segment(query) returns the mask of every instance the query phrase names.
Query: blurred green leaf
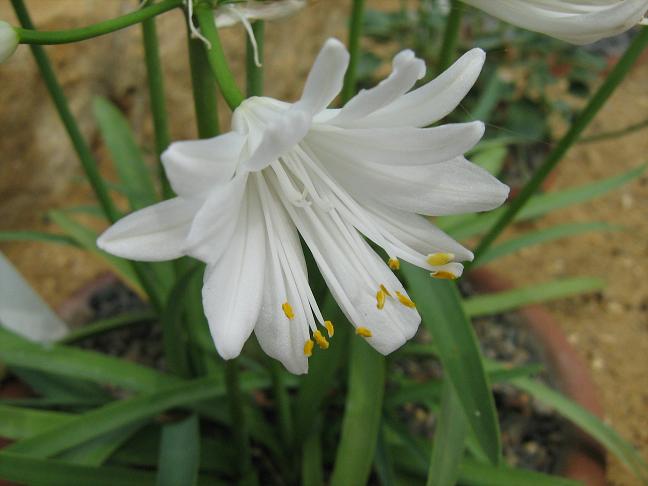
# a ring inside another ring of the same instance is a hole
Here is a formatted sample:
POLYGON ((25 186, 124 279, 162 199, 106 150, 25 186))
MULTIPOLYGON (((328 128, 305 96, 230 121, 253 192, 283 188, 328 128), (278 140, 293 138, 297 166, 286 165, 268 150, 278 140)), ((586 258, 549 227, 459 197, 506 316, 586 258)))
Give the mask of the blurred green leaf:
POLYGON ((156 486, 191 486, 196 484, 200 460, 200 434, 199 421, 197 415, 192 415, 180 421, 163 426, 160 447, 156 486))
POLYGON ((463 486, 560 486, 582 486, 581 482, 560 477, 521 469, 516 469, 504 466, 494 467, 469 460, 465 460, 460 466, 459 483, 463 486))
POLYGON ((496 177, 501 170, 507 154, 507 150, 506 146, 495 146, 490 148, 480 151, 471 157, 471 161, 483 168, 496 177))
POLYGON ((28 241, 48 243, 54 243, 74 246, 79 247, 80 246, 76 240, 68 236, 58 234, 35 231, 0 231, 0 242, 13 241, 28 241))
POLYGON ((302 486, 324 486, 324 475, 321 442, 321 420, 315 419, 317 423, 311 429, 303 444, 302 453, 302 486))
POLYGON ((600 290, 605 287, 605 282, 598 278, 590 277, 577 277, 540 284, 495 293, 479 295, 465 299, 463 303, 466 314, 471 317, 496 314, 518 308, 526 305, 548 301, 600 290))
POLYGON ((157 315, 151 310, 142 310, 121 314, 115 317, 97 320, 84 325, 73 330, 58 341, 61 344, 67 344, 80 341, 90 337, 97 336, 124 327, 134 325, 138 325, 146 323, 151 323, 157 320, 157 315))
POLYGON ((56 457, 64 462, 90 466, 100 466, 110 458, 118 448, 122 446, 142 425, 139 423, 133 423, 95 438, 81 445, 68 450, 56 457))
POLYGON ((61 412, 35 410, 0 404, 0 436, 11 440, 22 439, 40 433, 50 427, 60 425, 70 420, 74 415, 61 412))
POLYGON ((384 425, 381 425, 374 460, 374 466, 376 474, 382 486, 394 486, 396 483, 396 476, 393 465, 393 461, 385 440, 385 429, 384 425))
POLYGON ((438 348, 439 356, 446 374, 454 386, 467 419, 473 430, 481 446, 491 462, 497 464, 500 459, 500 441, 498 421, 489 381, 485 372, 477 340, 469 320, 464 313, 460 297, 455 285, 446 281, 441 281, 430 278, 428 272, 403 263, 400 269, 408 284, 408 290, 416 303, 424 324, 431 334, 438 348))

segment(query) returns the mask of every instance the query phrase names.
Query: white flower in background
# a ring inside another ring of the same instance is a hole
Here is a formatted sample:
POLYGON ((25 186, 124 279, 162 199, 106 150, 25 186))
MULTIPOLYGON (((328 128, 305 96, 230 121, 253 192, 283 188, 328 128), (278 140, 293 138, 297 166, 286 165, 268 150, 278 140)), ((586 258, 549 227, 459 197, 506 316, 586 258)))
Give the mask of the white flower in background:
POLYGON ((18 35, 12 26, 6 22, 0 20, 0 64, 6 60, 13 54, 17 47, 19 42, 18 35))
POLYGON ((272 20, 284 17, 294 13, 306 5, 306 0, 286 0, 262 1, 248 0, 248 1, 225 3, 215 10, 216 27, 226 27, 231 26, 239 22, 245 22, 257 20, 272 20))
POLYGON ((505 21, 526 29, 539 32, 575 44, 586 44, 619 34, 642 22, 648 8, 648 0, 461 0, 465 3, 469 4, 505 21))
POLYGON ((292 373, 305 373, 315 344, 327 349, 334 325, 322 315, 309 286, 299 235, 308 246, 330 290, 358 334, 383 354, 391 353, 415 334, 421 319, 395 273, 401 259, 428 270, 437 278, 456 278, 462 274, 461 262, 474 256, 420 215, 447 215, 494 209, 506 199, 509 188, 462 156, 479 141, 485 128, 481 122, 442 125, 423 129, 449 114, 469 91, 480 71, 486 55, 478 48, 467 53, 437 79, 413 91, 409 91, 425 72, 425 64, 407 49, 394 57, 392 74, 374 88, 361 91, 341 109, 326 109, 341 89, 349 55, 341 42, 331 39, 325 43, 307 79, 301 99, 292 105, 267 97, 250 97, 233 112, 233 131, 211 139, 173 143, 162 156, 165 170, 178 197, 138 211, 113 224, 98 240, 99 247, 118 256, 136 260, 169 260, 188 254, 207 263, 203 289, 204 308, 218 352, 224 359, 236 358, 253 329, 264 352, 281 361, 292 373), (364 239, 379 245, 389 257, 385 263, 364 239))

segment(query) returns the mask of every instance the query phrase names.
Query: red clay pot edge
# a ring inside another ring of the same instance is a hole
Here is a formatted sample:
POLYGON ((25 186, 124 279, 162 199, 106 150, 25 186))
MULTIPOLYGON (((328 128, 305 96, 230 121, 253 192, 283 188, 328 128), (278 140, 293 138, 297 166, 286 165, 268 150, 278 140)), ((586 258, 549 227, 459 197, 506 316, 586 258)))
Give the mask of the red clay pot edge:
MULTIPOLYGON (((557 385, 561 392, 600 418, 604 413, 597 395, 596 387, 591 378, 587 364, 569 343, 561 329, 551 314, 542 305, 528 305, 516 311, 527 323, 529 329, 545 349, 546 357, 550 370, 555 376, 557 385)), ((579 429, 575 429, 560 469, 561 474, 568 478, 582 481, 589 486, 606 486, 606 472, 605 451, 600 445, 579 429)), ((470 272, 469 279, 477 291, 486 293, 510 290, 514 287, 505 278, 486 268, 481 268, 470 272)))

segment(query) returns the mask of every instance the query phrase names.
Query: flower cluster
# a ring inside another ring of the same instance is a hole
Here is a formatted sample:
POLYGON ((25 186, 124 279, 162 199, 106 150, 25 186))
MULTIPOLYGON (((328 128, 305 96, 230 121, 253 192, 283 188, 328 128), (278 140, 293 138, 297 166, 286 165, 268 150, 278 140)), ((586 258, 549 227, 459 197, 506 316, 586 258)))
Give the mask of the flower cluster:
POLYGON ((305 373, 314 345, 327 349, 335 327, 323 314, 310 288, 300 237, 304 240, 330 290, 356 331, 381 353, 390 353, 415 334, 421 318, 395 273, 402 260, 429 270, 433 277, 454 279, 462 274, 461 261, 470 260, 473 254, 434 226, 426 217, 495 209, 507 198, 509 188, 462 156, 481 139, 485 126, 480 122, 439 125, 427 128, 450 113, 470 89, 484 64, 484 51, 472 49, 438 78, 412 91, 414 84, 425 75, 425 64, 407 49, 394 57, 392 74, 374 88, 361 91, 341 109, 327 109, 341 89, 350 54, 338 40, 327 40, 308 76, 301 98, 293 105, 267 97, 249 97, 234 112, 231 132, 206 140, 176 142, 162 155, 164 166, 177 197, 133 213, 116 223, 99 238, 98 246, 113 254, 135 260, 165 260, 190 255, 207 263, 203 291, 203 303, 218 353, 226 360, 237 356, 253 330, 266 353, 282 362, 292 373, 305 373), (388 256, 383 260, 366 240, 380 247, 388 256))

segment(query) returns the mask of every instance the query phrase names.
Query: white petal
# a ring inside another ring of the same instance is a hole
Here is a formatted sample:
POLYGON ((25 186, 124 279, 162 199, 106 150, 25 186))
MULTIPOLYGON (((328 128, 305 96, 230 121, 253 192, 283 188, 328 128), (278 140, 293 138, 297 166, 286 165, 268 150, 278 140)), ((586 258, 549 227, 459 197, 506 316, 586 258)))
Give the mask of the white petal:
POLYGON ((265 217, 267 235, 265 283, 263 302, 257 323, 254 331, 260 345, 266 354, 280 361, 290 373, 301 374, 308 372, 308 359, 304 353, 304 344, 309 339, 308 328, 308 317, 311 312, 310 307, 304 303, 299 294, 299 286, 294 277, 299 273, 307 283, 306 266, 295 226, 290 222, 284 208, 268 188, 260 175, 257 181, 265 217), (281 306, 286 302, 290 304, 295 315, 294 319, 288 319, 281 306))
POLYGON ((339 126, 346 126, 359 119, 363 118, 397 99, 413 87, 417 80, 424 76, 426 70, 424 61, 415 57, 414 51, 404 49, 393 58, 393 70, 389 77, 380 82, 377 86, 368 90, 362 90, 347 103, 329 123, 339 126))
POLYGON ((263 132, 263 137, 260 143, 249 159, 241 164, 241 171, 257 172, 263 169, 269 165, 281 155, 285 153, 297 144, 308 132, 311 126, 312 118, 310 114, 300 109, 296 109, 296 105, 289 110, 275 119, 272 123, 267 126, 263 132))
POLYGON ((383 127, 414 126, 420 127, 429 125, 444 117, 456 108, 475 82, 482 68, 485 58, 485 53, 481 49, 475 48, 465 54, 447 70, 435 79, 421 87, 402 96, 393 102, 362 119, 357 120, 353 125, 360 128, 383 127))
POLYGON ((230 132, 210 139, 174 142, 164 152, 161 157, 167 175, 174 191, 180 195, 190 197, 205 191, 216 185, 222 184, 230 179, 234 173, 245 139, 241 134, 230 132))
POLYGON ((328 145, 324 146, 311 144, 312 151, 323 166, 354 196, 361 199, 373 199, 391 207, 414 213, 437 216, 490 210, 502 204, 508 195, 509 188, 484 170, 461 157, 449 161, 423 166, 392 166, 349 157, 349 151, 334 150, 328 145))
POLYGON ((97 247, 114 255, 133 260, 150 261, 160 261, 174 259, 183 255, 183 246, 190 227, 191 222, 199 206, 198 201, 191 201, 180 198, 173 198, 142 209, 130 214, 118 221, 105 231, 97 240, 97 247))
POLYGON ((345 159, 361 165, 368 162, 393 166, 406 165, 426 165, 450 160, 465 153, 477 144, 484 132, 484 124, 480 122, 449 124, 431 128, 413 128, 409 127, 393 128, 360 129, 340 128, 324 125, 314 127, 304 140, 308 143, 324 149, 333 154, 337 154, 345 159))
POLYGON ((343 44, 338 39, 330 38, 325 43, 315 61, 308 76, 301 99, 295 104, 312 115, 320 112, 328 106, 342 89, 345 73, 349 60, 349 54, 343 44))
POLYGON ((366 201, 362 204, 369 210, 380 224, 386 226, 391 233, 411 248, 424 255, 432 253, 453 253, 457 261, 473 260, 473 254, 467 249, 434 225, 426 217, 391 208, 374 201, 366 201))
POLYGON ((239 355, 243 346, 253 329, 258 317, 262 299, 264 278, 266 238, 262 216, 257 196, 251 190, 241 212, 234 235, 221 259, 207 267, 202 293, 204 310, 217 351, 225 359, 232 359, 239 355))
POLYGON ((624 32, 640 22, 648 9, 648 0, 624 0, 620 1, 600 0, 473 0, 464 0, 465 2, 483 10, 490 14, 515 25, 552 36, 576 44, 586 44, 624 32))
POLYGON ((238 226, 240 214, 244 201, 247 185, 247 175, 236 177, 229 182, 213 189, 196 214, 194 218, 183 249, 185 253, 205 262, 209 263, 217 261, 231 244, 230 240, 238 226))

